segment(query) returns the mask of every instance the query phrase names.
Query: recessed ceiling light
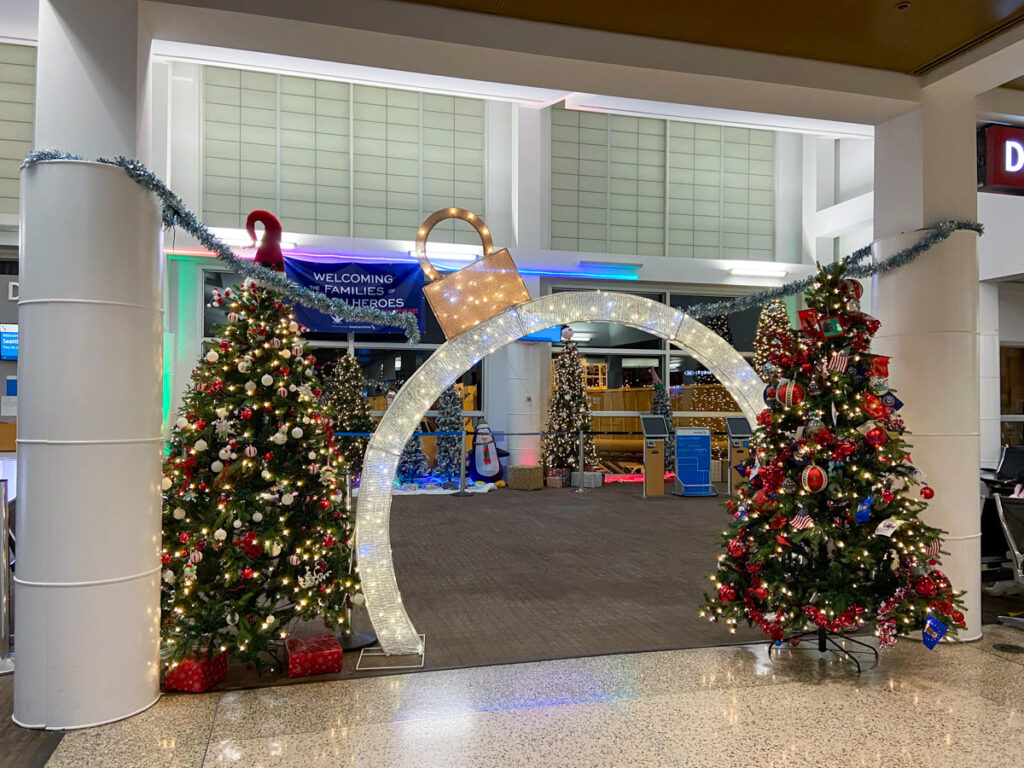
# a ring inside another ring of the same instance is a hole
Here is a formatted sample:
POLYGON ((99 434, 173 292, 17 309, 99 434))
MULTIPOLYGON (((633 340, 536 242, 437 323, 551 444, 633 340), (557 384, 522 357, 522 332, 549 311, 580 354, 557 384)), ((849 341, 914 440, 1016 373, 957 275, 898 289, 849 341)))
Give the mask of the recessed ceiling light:
POLYGON ((898 11, 905 11, 911 7, 911 2, 905 0, 901 2, 897 2, 894 6, 894 9, 898 11))

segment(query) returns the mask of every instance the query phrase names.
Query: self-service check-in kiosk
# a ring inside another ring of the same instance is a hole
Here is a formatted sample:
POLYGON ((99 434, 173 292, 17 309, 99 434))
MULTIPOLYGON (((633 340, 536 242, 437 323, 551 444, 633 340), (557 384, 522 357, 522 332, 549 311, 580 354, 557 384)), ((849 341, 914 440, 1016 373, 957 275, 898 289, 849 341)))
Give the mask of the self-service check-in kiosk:
POLYGON ((664 416, 644 415, 640 417, 644 440, 644 496, 664 496, 664 478, 665 474, 664 455, 664 444, 669 435, 669 427, 664 416))
POLYGON ((711 430, 705 427, 680 427, 675 430, 676 450, 676 477, 673 494, 683 496, 717 496, 717 490, 711 482, 711 430))
POLYGON ((750 440, 752 432, 749 422, 743 417, 728 417, 726 420, 727 424, 729 457, 728 461, 729 471, 729 494, 733 494, 738 485, 744 481, 745 477, 736 470, 736 466, 747 461, 750 454, 750 440))

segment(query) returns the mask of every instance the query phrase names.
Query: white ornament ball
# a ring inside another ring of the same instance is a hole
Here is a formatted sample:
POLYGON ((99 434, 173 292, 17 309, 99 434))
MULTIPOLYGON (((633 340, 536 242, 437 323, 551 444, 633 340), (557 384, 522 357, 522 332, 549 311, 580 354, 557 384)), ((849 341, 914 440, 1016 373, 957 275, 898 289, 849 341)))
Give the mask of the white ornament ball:
POLYGON ((215 460, 217 461, 212 462, 210 466, 211 471, 216 473, 220 473, 224 468, 224 464, 219 460, 215 460))
POLYGON ((268 374, 264 374, 261 378, 261 382, 264 386, 268 386, 272 385, 274 380, 273 377, 268 374))
POLYGON ((274 543, 270 548, 270 554, 272 557, 276 557, 280 555, 282 548, 280 544, 274 543))
POLYGON ((276 621, 276 617, 272 614, 266 617, 265 622, 268 626, 273 625, 276 621))
POLYGON ((253 513, 252 518, 253 522, 259 523, 263 520, 263 516, 262 513, 257 511, 258 512, 253 513))
POLYGON ((303 416, 302 421, 304 422, 303 423, 307 424, 311 423, 311 419, 307 416, 303 416))
POLYGON ((317 453, 314 451, 310 451, 308 454, 308 458, 314 461, 317 457, 317 453))
POLYGON ((293 554, 288 559, 289 563, 293 566, 299 565, 302 559, 297 555, 293 554))
POLYGON ((244 448, 244 453, 246 457, 252 458, 256 456, 259 450, 253 445, 249 445, 244 448))
POLYGON ((201 562, 203 558, 203 553, 197 550, 191 552, 189 559, 193 564, 197 564, 201 562))
POLYGON ((236 625, 239 619, 239 615, 233 612, 226 615, 225 619, 226 623, 232 626, 236 625))
POLYGON ((183 417, 179 417, 175 423, 178 428, 181 429, 185 428, 189 423, 187 419, 183 417))
POLYGON ((351 596, 351 600, 352 604, 357 606, 365 604, 365 596, 361 593, 357 593, 351 596))
POLYGON ((169 490, 172 486, 172 480, 168 477, 164 477, 161 481, 161 486, 162 490, 169 490))
POLYGON ((218 456, 222 461, 226 461, 230 459, 231 453, 230 448, 224 447, 218 452, 218 456))
POLYGON ((173 572, 169 569, 165 569, 162 574, 162 580, 171 585, 175 584, 176 578, 173 572))
POLYGON ((205 359, 210 363, 215 363, 219 360, 219 356, 218 352, 214 350, 209 350, 205 357, 205 359))
POLYGON ((242 527, 242 523, 241 520, 235 519, 232 524, 235 529, 238 529, 242 527))
POLYGON ((213 535, 215 540, 220 541, 226 540, 227 533, 224 529, 220 528, 215 531, 213 535))
POLYGON ((304 435, 303 431, 300 427, 296 427, 291 430, 291 436, 295 439, 299 439, 304 435))
POLYGON ((257 387, 256 383, 252 381, 248 381, 244 387, 246 392, 250 394, 254 392, 257 387))
POLYGON ((263 470, 261 473, 261 477, 265 480, 269 480, 268 481, 272 478, 272 474, 267 470, 263 470))
POLYGON ((313 377, 314 376, 314 372, 311 366, 305 370, 305 376, 309 377, 313 377))
POLYGON ((186 514, 185 509, 178 507, 173 510, 172 515, 175 520, 181 520, 185 518, 186 514))
POLYGON ((197 452, 203 452, 207 450, 208 446, 207 442, 203 439, 198 439, 194 445, 194 450, 197 452))
POLYGON ((291 391, 295 391, 298 389, 297 385, 294 384, 294 383, 289 385, 289 390, 291 391))
POLYGON ((249 365, 246 361, 238 362, 237 369, 241 373, 246 373, 249 369, 249 365))
POLYGON ((289 349, 285 349, 280 352, 281 357, 286 360, 291 358, 292 354, 289 349))
POLYGON ((281 496, 281 505, 288 506, 292 504, 294 500, 294 495, 290 493, 286 493, 281 496))
POLYGON ((284 444, 287 440, 287 435, 281 432, 277 432, 272 436, 271 441, 278 445, 284 444))

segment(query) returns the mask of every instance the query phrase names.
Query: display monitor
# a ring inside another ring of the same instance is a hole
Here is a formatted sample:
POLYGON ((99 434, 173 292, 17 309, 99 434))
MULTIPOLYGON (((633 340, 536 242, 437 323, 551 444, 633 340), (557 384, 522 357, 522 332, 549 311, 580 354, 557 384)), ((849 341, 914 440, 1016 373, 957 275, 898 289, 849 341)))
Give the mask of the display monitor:
POLYGON ((18 324, 0 324, 0 360, 18 360, 18 324))
POLYGON ((667 422, 664 417, 655 415, 643 415, 640 417, 644 437, 652 439, 668 437, 669 431, 667 422))
POLYGON ((733 438, 746 438, 751 436, 752 432, 750 425, 746 418, 740 417, 727 417, 727 428, 729 436, 733 438))

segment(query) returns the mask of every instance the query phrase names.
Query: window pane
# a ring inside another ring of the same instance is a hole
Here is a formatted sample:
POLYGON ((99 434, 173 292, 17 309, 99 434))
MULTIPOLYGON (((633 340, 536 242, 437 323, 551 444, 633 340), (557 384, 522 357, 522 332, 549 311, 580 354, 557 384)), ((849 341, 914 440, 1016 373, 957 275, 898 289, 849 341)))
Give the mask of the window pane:
MULTIPOLYGON (((735 348, 742 353, 752 353, 754 349, 754 342, 760 311, 760 307, 754 307, 728 316, 728 326, 733 338, 731 342, 735 348)), ((672 307, 684 311, 694 305, 726 300, 735 297, 672 294, 669 302, 672 307)))
MULTIPOLYGON (((664 349, 665 343, 661 338, 643 331, 624 325, 603 322, 581 323, 570 324, 573 331, 573 338, 581 349, 589 348, 664 349)), ((664 303, 664 295, 660 293, 629 291, 618 292, 643 297, 659 303, 664 303)), ((552 294, 580 290, 575 288, 554 288, 552 294)))
POLYGON ((1001 413, 1005 415, 1018 414, 1024 414, 1024 347, 1000 347, 1000 375, 1001 413))

